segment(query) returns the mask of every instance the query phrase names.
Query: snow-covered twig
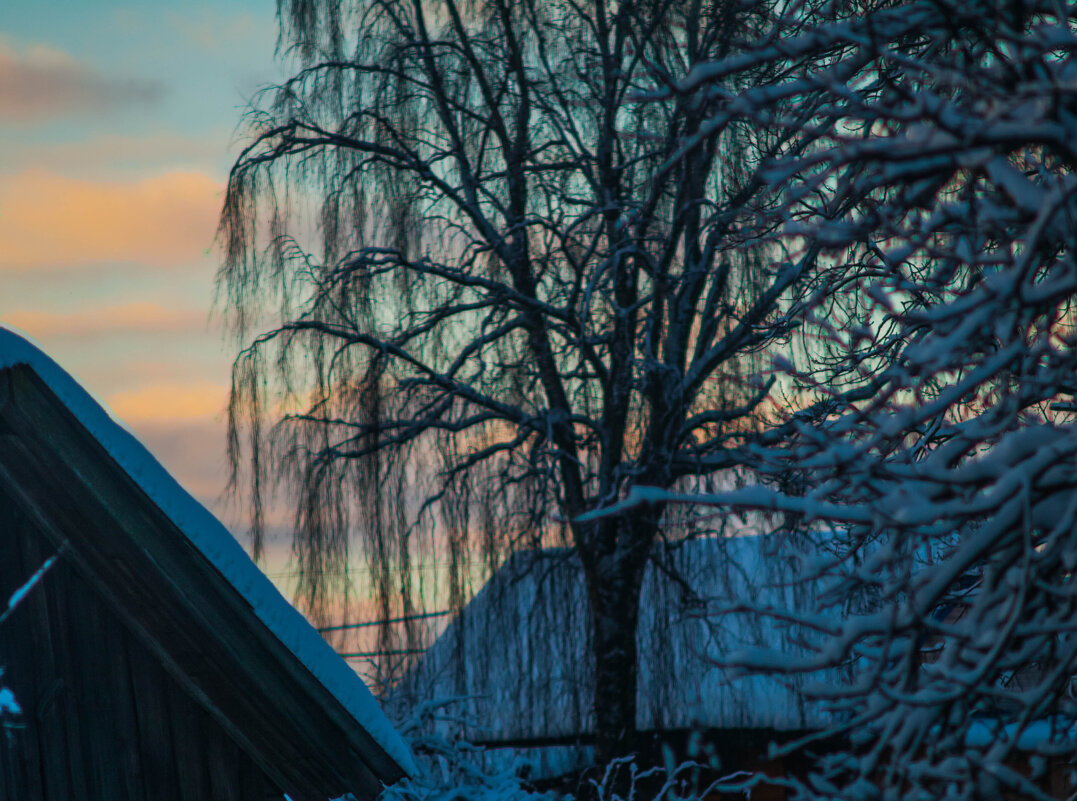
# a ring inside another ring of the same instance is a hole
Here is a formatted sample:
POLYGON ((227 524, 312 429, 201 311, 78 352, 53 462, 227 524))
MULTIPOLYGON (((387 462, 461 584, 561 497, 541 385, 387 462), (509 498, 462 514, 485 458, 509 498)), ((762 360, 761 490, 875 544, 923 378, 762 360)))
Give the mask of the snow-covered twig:
MULTIPOLYGON (((68 544, 65 540, 55 554, 50 557, 33 573, 31 577, 10 596, 5 610, 0 616, 0 626, 4 623, 31 591, 42 579, 64 552, 68 544)), ((22 710, 12 690, 0 685, 0 719, 7 715, 16 716, 21 714, 22 710)), ((3 671, 0 667, 0 680, 3 675, 3 671)))
POLYGON ((5 610, 0 616, 0 624, 4 623, 31 591, 42 579, 63 553, 67 546, 66 540, 54 555, 50 557, 33 573, 29 579, 10 596, 5 610))
MULTIPOLYGON (((760 485, 720 494, 687 494, 642 487, 620 504, 694 503, 728 509, 772 509, 805 526, 831 526, 844 532, 845 553, 817 613, 834 621, 839 631, 818 630, 813 655, 742 654, 744 668, 779 672, 843 667, 850 680, 816 695, 838 718, 849 748, 826 759, 797 788, 805 798, 996 798, 1006 793, 1046 799, 1052 760, 1070 761, 1077 748, 1077 707, 1070 687, 1077 668, 1077 425, 1072 410, 1077 371, 1077 83, 1077 6, 1045 0, 1009 4, 911 0, 899 6, 880 3, 819 20, 807 4, 785 19, 791 33, 751 52, 784 72, 785 87, 742 93, 727 103, 726 116, 782 126, 811 144, 764 169, 783 189, 783 203, 766 210, 792 250, 815 242, 825 260, 861 266, 839 290, 815 296, 803 308, 817 336, 777 366, 795 392, 833 401, 789 419, 786 440, 759 443, 753 452, 760 485), (860 598, 860 614, 849 615, 842 599, 860 598), (1031 773, 1015 769, 1031 757, 1031 773)), ((716 96, 741 63, 735 58, 697 69, 677 90, 716 96)))

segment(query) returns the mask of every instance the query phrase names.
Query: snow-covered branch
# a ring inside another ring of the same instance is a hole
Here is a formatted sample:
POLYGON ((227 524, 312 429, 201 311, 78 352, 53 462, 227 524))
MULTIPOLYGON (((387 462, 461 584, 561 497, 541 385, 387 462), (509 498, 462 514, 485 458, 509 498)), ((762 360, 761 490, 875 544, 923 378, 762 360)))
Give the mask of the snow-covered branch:
MULTIPOLYGON (((14 591, 8 600, 5 609, 0 615, 0 625, 4 624, 29 593, 39 584, 49 570, 61 556, 66 547, 66 540, 57 553, 47 559, 31 576, 26 582, 14 591)), ((7 715, 17 716, 22 714, 22 710, 13 691, 9 688, 2 686, 3 670, 0 666, 0 721, 7 715)))
POLYGON ((813 656, 784 665, 762 654, 744 654, 744 667, 772 671, 844 667, 851 680, 818 696, 841 717, 850 752, 828 761, 799 789, 808 797, 994 798, 1005 792, 1044 798, 1050 759, 1076 749, 1077 715, 1071 684, 1077 668, 1077 428, 1071 399, 1077 388, 1077 176, 1077 15, 1073 4, 1033 0, 1020 3, 910 2, 814 23, 805 16, 783 21, 796 36, 754 49, 751 56, 786 69, 783 86, 731 96, 722 86, 747 57, 702 65, 670 91, 729 98, 716 120, 737 118, 786 127, 807 143, 802 151, 772 160, 764 172, 782 186, 783 202, 766 211, 788 248, 820 248, 820 260, 860 266, 838 290, 816 295, 800 309, 816 334, 801 352, 779 364, 794 392, 820 399, 812 414, 790 414, 784 441, 758 441, 752 452, 762 485, 719 494, 690 495, 639 487, 612 509, 659 502, 778 511, 840 544, 844 560, 826 563, 834 582, 819 611, 843 621, 839 634, 817 638, 813 656), (848 616, 841 606, 859 598, 863 614, 848 616))

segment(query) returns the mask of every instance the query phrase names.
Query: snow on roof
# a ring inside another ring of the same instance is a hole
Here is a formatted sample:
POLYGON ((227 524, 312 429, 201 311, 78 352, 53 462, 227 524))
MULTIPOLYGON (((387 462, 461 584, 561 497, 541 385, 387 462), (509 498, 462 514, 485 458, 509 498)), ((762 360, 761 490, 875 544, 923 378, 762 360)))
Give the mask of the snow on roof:
MULTIPOLYGON (((800 638, 805 634, 774 618, 728 608, 741 604, 778 609, 809 610, 821 588, 820 580, 802 581, 804 555, 790 538, 776 535, 694 539, 656 550, 666 572, 675 572, 685 583, 670 580, 649 563, 644 578, 638 634, 637 726, 641 729, 770 729, 789 732, 820 728, 833 722, 821 708, 806 701, 804 685, 842 681, 837 675, 746 676, 717 664, 737 651, 764 648, 802 656, 808 647, 800 638)), ((463 697, 456 716, 474 723, 462 733, 471 740, 520 743, 566 738, 593 732, 593 669, 591 664, 589 611, 579 559, 568 549, 518 552, 504 564, 432 646, 393 693, 403 702, 463 697)))
POLYGON ((125 426, 115 418, 73 378, 25 336, 0 323, 0 370, 22 364, 28 365, 155 504, 242 595, 262 621, 348 711, 393 760, 411 776, 419 773, 410 751, 360 677, 332 649, 302 615, 281 594, 254 563, 229 531, 173 478, 125 426))

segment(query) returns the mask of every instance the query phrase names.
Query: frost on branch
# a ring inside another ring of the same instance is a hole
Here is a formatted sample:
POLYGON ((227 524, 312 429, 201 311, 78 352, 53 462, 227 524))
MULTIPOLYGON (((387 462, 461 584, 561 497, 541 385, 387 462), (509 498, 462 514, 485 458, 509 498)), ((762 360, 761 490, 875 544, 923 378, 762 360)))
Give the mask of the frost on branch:
MULTIPOLYGON (((28 594, 42 579, 58 558, 66 545, 65 544, 58 553, 47 559, 37 571, 21 586, 13 592, 0 616, 0 626, 4 623, 28 594)), ((0 667, 0 722, 7 716, 15 716, 20 715, 22 711, 12 690, 2 686, 3 670, 0 667)))
POLYGON ((9 688, 0 687, 0 719, 5 715, 17 715, 21 714, 21 708, 17 702, 13 692, 9 688))
MULTIPOLYGON (((518 758, 513 762, 489 758, 492 753, 448 732, 475 729, 479 722, 460 715, 461 702, 468 700, 460 697, 406 705, 411 717, 396 726, 417 758, 420 774, 387 787, 378 801, 554 801, 558 798, 572 801, 573 795, 564 796, 554 791, 538 792, 526 779, 529 767, 527 760, 518 758)), ((713 765, 694 761, 676 762, 668 751, 664 765, 640 767, 632 757, 619 758, 582 778, 575 797, 592 801, 632 801, 637 798, 657 801, 698 801, 714 797, 717 790, 732 792, 748 791, 759 782, 741 770, 715 779, 713 765)))
POLYGON ((409 708, 410 718, 396 726, 416 756, 420 772, 418 776, 407 778, 387 788, 380 798, 381 801, 524 801, 550 798, 531 791, 520 776, 527 768, 523 765, 511 765, 492 771, 483 759, 484 750, 456 738, 437 733, 438 723, 447 724, 460 723, 453 711, 460 699, 445 699, 409 708))
MULTIPOLYGON (((816 399, 754 454, 763 485, 738 492, 679 500, 781 511, 807 528, 826 526, 848 531, 842 558, 819 562, 842 589, 819 600, 826 607, 853 593, 871 602, 810 657, 787 665, 766 659, 747 666, 774 673, 848 666, 854 684, 818 696, 840 719, 849 750, 827 759, 798 789, 813 798, 1037 798, 1072 790, 1061 764, 1073 761, 1077 731, 1073 678, 1077 665, 1077 426, 1074 300, 1077 296, 1077 79, 1075 6, 1059 2, 973 3, 943 0, 845 12, 839 3, 816 9, 793 3, 772 39, 751 52, 783 70, 784 83, 727 97, 725 115, 783 127, 808 145, 794 157, 772 162, 767 173, 782 189, 782 203, 767 213, 783 246, 856 268, 798 310, 822 336, 792 342, 782 381, 792 396, 816 399)), ((673 91, 722 96, 724 81, 745 65, 733 60, 700 67, 673 91)))

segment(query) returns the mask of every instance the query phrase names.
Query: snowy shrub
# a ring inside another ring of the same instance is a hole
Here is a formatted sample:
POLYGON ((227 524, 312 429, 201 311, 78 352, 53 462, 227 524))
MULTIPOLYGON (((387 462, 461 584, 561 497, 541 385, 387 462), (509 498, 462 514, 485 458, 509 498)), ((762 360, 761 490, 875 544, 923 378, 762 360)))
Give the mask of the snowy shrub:
POLYGON ((552 796, 533 792, 522 777, 526 770, 526 764, 513 764, 506 770, 491 770, 483 759, 484 749, 443 733, 444 728, 436 724, 456 722, 453 698, 416 705, 407 711, 409 716, 396 724, 396 728, 408 743, 421 771, 421 776, 406 778, 387 788, 381 796, 381 801, 519 801, 544 799, 552 796))
POLYGON ((715 778, 716 759, 703 764, 692 760, 679 763, 673 760, 671 752, 667 751, 664 765, 641 768, 632 757, 616 758, 606 765, 599 776, 589 779, 587 788, 582 794, 591 801, 703 801, 716 798, 718 793, 740 796, 750 800, 753 791, 762 784, 787 783, 781 780, 777 782, 762 775, 746 771, 736 771, 727 775, 715 778))
POLYGON ((491 751, 440 732, 455 728, 467 722, 474 729, 474 722, 461 720, 454 710, 462 699, 452 699, 417 705, 410 710, 410 717, 395 725, 410 746, 423 773, 419 776, 402 780, 384 791, 379 801, 553 801, 556 797, 571 801, 575 796, 590 801, 698 801, 712 796, 718 790, 749 794, 763 779, 745 772, 738 772, 715 779, 715 764, 693 761, 677 762, 667 749, 664 764, 659 766, 640 766, 633 757, 616 758, 599 770, 586 771, 580 776, 576 795, 536 790, 527 780, 530 765, 522 757, 506 765, 503 759, 487 759, 491 751))

